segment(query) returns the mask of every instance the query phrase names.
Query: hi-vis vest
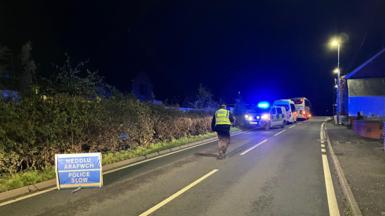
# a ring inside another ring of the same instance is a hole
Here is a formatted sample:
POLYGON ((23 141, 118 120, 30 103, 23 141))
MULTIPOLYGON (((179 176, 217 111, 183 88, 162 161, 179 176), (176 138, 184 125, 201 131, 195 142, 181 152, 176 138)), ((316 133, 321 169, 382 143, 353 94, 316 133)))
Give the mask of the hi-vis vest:
POLYGON ((215 125, 231 125, 231 122, 229 118, 230 112, 228 110, 224 109, 220 109, 216 111, 215 116, 215 121, 216 119, 215 125))

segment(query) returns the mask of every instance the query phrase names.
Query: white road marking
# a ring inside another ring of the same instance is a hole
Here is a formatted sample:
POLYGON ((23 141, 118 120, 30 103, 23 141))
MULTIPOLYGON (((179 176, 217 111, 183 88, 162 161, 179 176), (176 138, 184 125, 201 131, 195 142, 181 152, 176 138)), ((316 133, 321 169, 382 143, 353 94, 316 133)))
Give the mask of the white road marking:
POLYGON ((218 171, 218 169, 215 169, 193 182, 188 185, 177 192, 170 196, 153 207, 142 213, 138 216, 147 216, 153 213, 165 205, 173 200, 187 191, 201 182, 218 171))
MULTIPOLYGON (((131 164, 115 169, 104 172, 103 171, 103 176, 107 174, 115 172, 124 169, 134 166, 151 161, 157 159, 164 157, 181 152, 190 149, 209 144, 216 141, 217 140, 209 140, 211 141, 203 142, 203 143, 188 147, 172 152, 166 154, 151 158, 141 161, 131 164)), ((26 199, 52 191, 58 188, 56 186, 44 190, 35 192, 31 194, 29 194, 13 199, 3 202, 0 203, 0 207, 3 206, 7 205, 26 199)), ((240 132, 230 136, 238 136, 236 135, 246 134, 246 132, 240 132)))
POLYGON ((326 147, 325 144, 321 144, 321 148, 325 148, 326 147))
POLYGON ((293 125, 288 128, 293 128, 297 125, 293 125))
POLYGON ((285 129, 281 131, 273 135, 273 136, 277 136, 281 134, 287 130, 285 129))
POLYGON ((4 202, 0 203, 0 207, 16 202, 29 198, 42 194, 58 189, 55 187, 53 187, 45 190, 44 190, 31 194, 21 197, 17 198, 4 202))
POLYGON ((265 143, 269 140, 267 139, 265 139, 263 140, 254 146, 246 150, 240 154, 242 156, 246 154, 256 148, 264 143, 265 143))
POLYGON ((329 210, 329 215, 332 216, 340 216, 340 214, 336 197, 333 184, 329 166, 327 156, 326 154, 322 154, 322 159, 324 174, 325 184, 326 188, 327 198, 329 210))
MULTIPOLYGON (((332 216, 340 216, 340 214, 337 201, 335 192, 332 179, 329 165, 327 156, 326 151, 323 147, 322 149, 322 155, 321 153, 323 167, 325 184, 327 197, 329 211, 329 215, 332 216)), ((325 135, 322 130, 324 129, 324 125, 325 123, 324 122, 321 126, 321 131, 320 135, 321 140, 325 137, 321 137, 325 135)))

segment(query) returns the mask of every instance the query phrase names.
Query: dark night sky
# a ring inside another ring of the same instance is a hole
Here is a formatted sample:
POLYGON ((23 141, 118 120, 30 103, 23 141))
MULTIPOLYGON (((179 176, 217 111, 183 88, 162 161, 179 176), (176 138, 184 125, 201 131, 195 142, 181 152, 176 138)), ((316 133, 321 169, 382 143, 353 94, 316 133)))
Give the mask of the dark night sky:
POLYGON ((209 1, 165 1, 88 1, 84 0, 50 1, 12 1, 2 1, 0 9, 0 43, 13 48, 20 47, 22 43, 31 40, 34 47, 33 53, 42 70, 47 63, 63 61, 63 52, 67 52, 76 60, 89 59, 92 67, 97 68, 107 81, 124 91, 128 91, 132 78, 139 72, 148 72, 155 87, 155 95, 160 99, 168 98, 181 100, 185 97, 193 94, 199 83, 203 83, 217 96, 231 102, 238 91, 250 102, 262 99, 270 99, 300 96, 306 96, 311 100, 318 114, 323 114, 330 109, 333 102, 333 76, 331 71, 336 65, 336 53, 327 49, 326 42, 332 34, 343 33, 347 35, 347 40, 342 49, 342 68, 345 73, 350 71, 385 46, 385 0, 352 0, 348 1, 326 0, 311 1, 307 0, 209 1))

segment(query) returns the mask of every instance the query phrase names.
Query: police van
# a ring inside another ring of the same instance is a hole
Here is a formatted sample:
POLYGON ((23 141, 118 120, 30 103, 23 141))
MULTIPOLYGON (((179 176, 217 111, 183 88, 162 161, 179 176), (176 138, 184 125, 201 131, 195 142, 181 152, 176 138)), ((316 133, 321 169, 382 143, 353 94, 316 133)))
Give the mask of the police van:
POLYGON ((279 127, 283 128, 285 126, 286 122, 286 111, 284 107, 280 106, 273 106, 269 109, 271 110, 261 109, 256 109, 252 111, 247 112, 244 116, 247 125, 251 127, 259 128, 263 128, 267 130, 273 127, 279 127))
POLYGON ((297 114, 295 103, 290 99, 282 99, 274 101, 273 105, 276 106, 281 106, 285 108, 286 114, 286 122, 289 123, 294 123, 297 121, 298 113, 297 114))

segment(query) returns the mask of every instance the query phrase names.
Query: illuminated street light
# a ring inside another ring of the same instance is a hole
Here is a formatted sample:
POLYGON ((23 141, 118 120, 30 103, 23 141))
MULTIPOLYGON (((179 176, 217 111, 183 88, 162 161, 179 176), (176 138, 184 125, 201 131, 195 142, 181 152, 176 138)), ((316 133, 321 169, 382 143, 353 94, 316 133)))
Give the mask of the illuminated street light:
POLYGON ((342 41, 339 37, 333 37, 329 42, 330 49, 331 48, 337 48, 341 45, 342 41))
POLYGON ((339 74, 340 73, 340 69, 338 67, 334 69, 333 72, 335 74, 339 74))
POLYGON ((341 124, 340 118, 341 110, 341 99, 340 76, 340 52, 342 41, 340 37, 334 37, 330 39, 329 43, 329 47, 333 49, 337 48, 337 68, 332 71, 336 74, 337 74, 338 78, 337 79, 337 123, 340 124, 341 124))

